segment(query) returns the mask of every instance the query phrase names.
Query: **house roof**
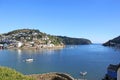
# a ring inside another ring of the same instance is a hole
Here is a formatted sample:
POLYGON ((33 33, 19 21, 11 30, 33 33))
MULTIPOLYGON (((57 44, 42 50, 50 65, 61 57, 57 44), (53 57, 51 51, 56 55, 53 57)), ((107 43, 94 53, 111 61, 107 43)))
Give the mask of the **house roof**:
POLYGON ((117 73, 117 71, 120 67, 120 64, 115 65, 111 64, 110 64, 107 69, 108 70, 116 71, 117 73))

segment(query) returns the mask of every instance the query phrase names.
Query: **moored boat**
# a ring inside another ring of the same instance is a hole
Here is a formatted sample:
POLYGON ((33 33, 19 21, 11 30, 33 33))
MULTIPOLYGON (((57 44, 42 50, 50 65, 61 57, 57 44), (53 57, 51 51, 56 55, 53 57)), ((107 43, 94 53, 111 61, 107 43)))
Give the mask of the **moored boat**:
POLYGON ((27 62, 33 62, 33 58, 29 58, 29 59, 24 60, 27 62))

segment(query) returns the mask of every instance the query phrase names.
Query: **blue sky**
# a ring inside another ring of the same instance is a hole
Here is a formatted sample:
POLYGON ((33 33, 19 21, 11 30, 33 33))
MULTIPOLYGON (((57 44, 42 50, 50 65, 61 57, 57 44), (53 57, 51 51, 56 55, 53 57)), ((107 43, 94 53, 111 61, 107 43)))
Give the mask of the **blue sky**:
POLYGON ((110 39, 111 39, 120 35, 120 0, 0 0, 0 33, 4 33, 12 30, 19 29, 27 28, 34 29, 38 29, 43 32, 54 35, 60 35, 72 37, 82 38, 86 38, 91 40, 92 42, 97 43, 101 43, 105 42, 110 39))

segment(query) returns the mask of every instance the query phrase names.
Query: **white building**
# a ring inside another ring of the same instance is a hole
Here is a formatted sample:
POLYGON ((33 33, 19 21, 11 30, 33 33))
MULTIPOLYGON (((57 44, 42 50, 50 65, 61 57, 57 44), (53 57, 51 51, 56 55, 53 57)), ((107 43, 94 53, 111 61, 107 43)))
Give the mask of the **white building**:
POLYGON ((18 42, 18 46, 16 47, 20 48, 23 44, 22 42, 18 42))
POLYGON ((56 45, 52 44, 48 44, 47 46, 50 47, 54 47, 56 45))
POLYGON ((3 49, 4 45, 3 47, 3 44, 0 44, 0 49, 3 49))

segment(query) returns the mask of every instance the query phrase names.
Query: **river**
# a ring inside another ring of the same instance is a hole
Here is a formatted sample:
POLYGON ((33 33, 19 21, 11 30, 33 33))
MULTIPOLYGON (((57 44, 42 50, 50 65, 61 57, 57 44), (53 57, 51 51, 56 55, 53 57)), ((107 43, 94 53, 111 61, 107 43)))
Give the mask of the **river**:
POLYGON ((119 49, 115 49, 110 47, 105 47, 99 44, 93 44, 91 45, 81 45, 73 46, 75 45, 66 46, 65 48, 56 50, 38 50, 40 51, 32 50, 0 50, 0 65, 2 66, 6 66, 14 69, 24 74, 35 74, 53 72, 62 72, 67 73, 74 77, 75 78, 82 78, 82 76, 80 76, 80 72, 87 72, 87 75, 84 77, 88 80, 101 80, 104 76, 106 74, 107 68, 109 64, 116 64, 120 63, 120 51, 119 49), (34 59, 33 62, 25 62, 26 58, 27 60, 28 58, 32 58, 34 59))

